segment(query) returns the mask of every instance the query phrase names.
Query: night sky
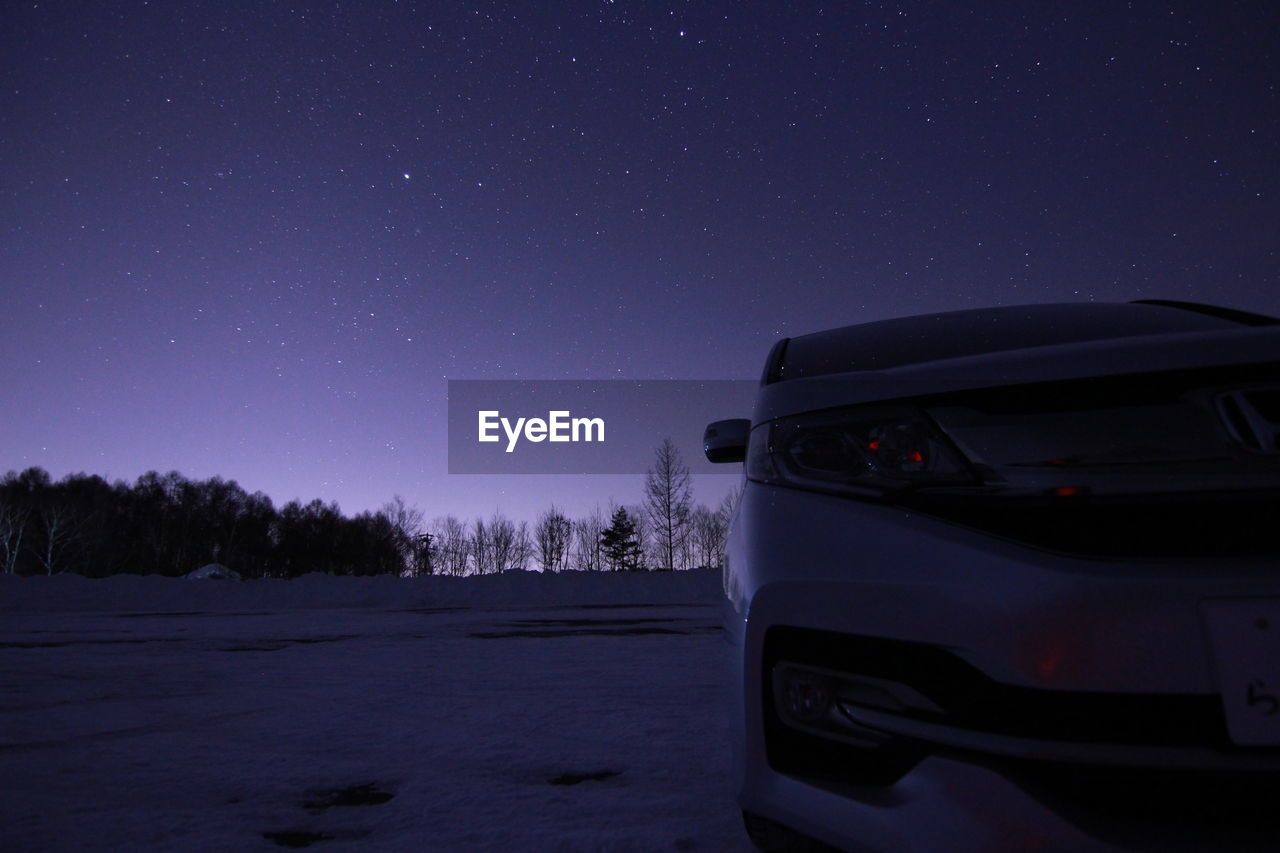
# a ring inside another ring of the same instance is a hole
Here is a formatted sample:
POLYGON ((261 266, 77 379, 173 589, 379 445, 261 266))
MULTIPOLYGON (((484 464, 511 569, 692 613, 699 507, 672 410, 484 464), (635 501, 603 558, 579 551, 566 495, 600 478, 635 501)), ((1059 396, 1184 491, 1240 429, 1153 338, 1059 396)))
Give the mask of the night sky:
MULTIPOLYGON (((1272 3, 988 3, 969 11, 954 3, 486 2, 94 2, 6 3, 0 14, 0 287, 1 471, 41 465, 57 478, 77 470, 130 480, 150 469, 233 479, 276 500, 336 500, 347 513, 375 508, 396 493, 433 514, 533 516, 552 500, 575 516, 597 503, 640 501, 638 477, 446 475, 446 379, 738 379, 756 376, 776 337, 908 314, 992 305, 1076 300, 1193 299, 1280 315, 1276 249, 1280 238, 1280 7, 1272 3)), ((714 505, 734 477, 699 478, 696 496, 714 505)))

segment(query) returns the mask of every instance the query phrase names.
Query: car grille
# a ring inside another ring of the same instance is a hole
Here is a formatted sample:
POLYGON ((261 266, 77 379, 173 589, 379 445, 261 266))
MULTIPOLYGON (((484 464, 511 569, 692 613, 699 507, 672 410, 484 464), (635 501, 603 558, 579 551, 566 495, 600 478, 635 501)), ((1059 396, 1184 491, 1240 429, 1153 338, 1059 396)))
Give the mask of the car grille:
POLYGON ((1280 538, 1274 525, 1280 514, 1280 493, 1270 491, 1262 493, 1199 495, 1187 498, 1136 497, 1110 498, 1087 496, 1075 499, 1029 498, 915 496, 909 506, 928 515, 1023 544, 1071 555, 1138 558, 1280 556, 1280 538))

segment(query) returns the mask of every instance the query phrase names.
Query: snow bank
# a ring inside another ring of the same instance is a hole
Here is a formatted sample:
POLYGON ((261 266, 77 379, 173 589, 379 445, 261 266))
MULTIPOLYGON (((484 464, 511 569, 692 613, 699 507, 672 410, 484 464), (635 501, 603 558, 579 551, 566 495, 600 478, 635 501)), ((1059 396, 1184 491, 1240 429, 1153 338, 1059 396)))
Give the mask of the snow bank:
POLYGON ((448 607, 509 607, 565 605, 626 605, 704 603, 715 601, 721 590, 720 573, 714 569, 682 572, 640 573, 547 573, 515 571, 497 575, 457 578, 338 577, 313 574, 290 580, 194 583, 183 579, 154 576, 118 575, 103 579, 89 579, 73 574, 28 577, 0 576, 0 611, 160 612, 257 611, 339 608, 405 609, 448 607))

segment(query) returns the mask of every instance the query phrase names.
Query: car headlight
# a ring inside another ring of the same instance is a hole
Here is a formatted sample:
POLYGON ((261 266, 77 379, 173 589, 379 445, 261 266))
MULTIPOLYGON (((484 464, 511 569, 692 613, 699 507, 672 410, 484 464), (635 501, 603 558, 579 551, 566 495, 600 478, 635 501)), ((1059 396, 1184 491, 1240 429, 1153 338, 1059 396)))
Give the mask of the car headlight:
POLYGON ((974 484, 979 481, 964 458, 923 412, 910 406, 873 406, 834 410, 779 419, 756 427, 751 434, 747 450, 746 471, 748 477, 762 482, 869 497, 921 486, 974 484))

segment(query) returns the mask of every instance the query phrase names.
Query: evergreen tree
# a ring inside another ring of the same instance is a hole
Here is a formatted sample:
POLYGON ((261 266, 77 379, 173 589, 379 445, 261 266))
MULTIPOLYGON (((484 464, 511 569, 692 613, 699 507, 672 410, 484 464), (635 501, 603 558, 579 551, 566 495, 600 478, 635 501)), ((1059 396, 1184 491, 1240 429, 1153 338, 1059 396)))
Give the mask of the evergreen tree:
POLYGON ((635 571, 643 568, 642 552, 638 541, 635 523, 625 509, 620 506, 613 514, 610 525, 601 535, 601 543, 604 559, 611 571, 635 571))

